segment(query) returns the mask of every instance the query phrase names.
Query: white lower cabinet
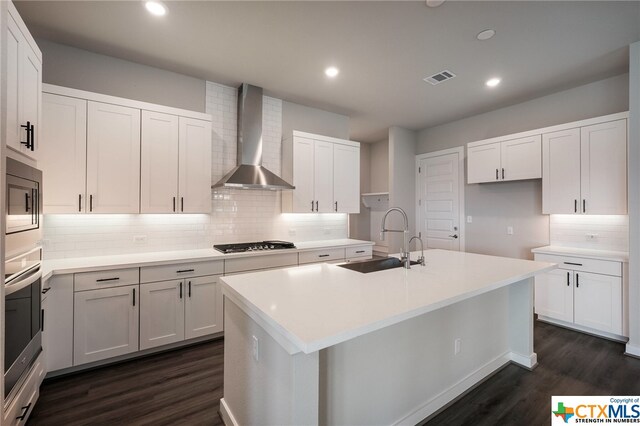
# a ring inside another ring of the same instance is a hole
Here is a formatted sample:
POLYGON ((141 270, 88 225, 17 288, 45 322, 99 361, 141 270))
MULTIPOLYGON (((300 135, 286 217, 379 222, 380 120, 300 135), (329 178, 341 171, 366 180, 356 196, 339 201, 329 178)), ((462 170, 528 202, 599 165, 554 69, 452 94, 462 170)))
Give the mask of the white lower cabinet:
POLYGON ((47 291, 43 337, 43 347, 46 354, 46 363, 47 371, 55 371, 73 366, 73 320, 74 310, 73 306, 74 296, 74 278, 73 274, 52 276, 43 286, 47 291))
POLYGON ((535 312, 542 319, 586 331, 611 337, 626 335, 624 300, 623 301, 624 283, 620 262, 594 260, 569 257, 535 254, 535 260, 558 263, 560 268, 535 277, 535 312))
POLYGON ((185 303, 185 338, 189 339, 203 336, 223 331, 223 304, 221 288, 219 280, 220 276, 207 276, 184 280, 187 281, 185 303))
POLYGON ((26 424, 39 396, 39 388, 44 378, 45 372, 45 360, 42 353, 31 368, 25 381, 18 392, 5 410, 1 424, 4 426, 13 426, 22 424, 26 424))
POLYGON ((74 366, 127 354, 138 351, 139 321, 139 284, 118 287, 76 292, 74 298, 74 366))

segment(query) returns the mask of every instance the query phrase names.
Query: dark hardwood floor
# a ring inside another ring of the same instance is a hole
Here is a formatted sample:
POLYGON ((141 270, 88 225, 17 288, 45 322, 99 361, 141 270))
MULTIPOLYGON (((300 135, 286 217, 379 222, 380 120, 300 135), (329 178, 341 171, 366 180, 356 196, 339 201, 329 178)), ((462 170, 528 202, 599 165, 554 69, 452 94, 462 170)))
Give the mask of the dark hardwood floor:
MULTIPOLYGON (((223 340, 211 342, 44 382, 40 397, 28 425, 222 425, 217 413, 223 388, 223 340)), ((542 323, 535 322, 535 346, 540 365, 532 372, 510 364, 429 421, 428 425, 548 425, 550 421, 551 395, 640 395, 640 360, 624 356, 624 345, 542 323)))

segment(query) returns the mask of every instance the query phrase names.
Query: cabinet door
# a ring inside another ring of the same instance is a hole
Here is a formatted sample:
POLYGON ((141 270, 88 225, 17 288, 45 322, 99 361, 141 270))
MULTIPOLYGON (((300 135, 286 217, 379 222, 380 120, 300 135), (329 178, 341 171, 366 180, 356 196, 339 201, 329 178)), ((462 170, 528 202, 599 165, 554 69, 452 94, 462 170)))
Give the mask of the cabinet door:
POLYGON ((147 111, 142 111, 141 162, 140 213, 169 213, 176 212, 178 204, 178 116, 147 111))
POLYGON ((627 123, 625 119, 581 128, 581 176, 582 212, 589 214, 627 214, 627 123))
POLYGON ((314 183, 314 140, 295 136, 293 143, 293 184, 296 188, 293 191, 293 204, 292 211, 297 213, 312 212, 315 210, 314 183))
POLYGON ((578 208, 580 203, 580 170, 581 166, 580 155, 580 128, 544 134, 542 138, 543 154, 543 214, 568 214, 581 212, 578 208))
POLYGON ((11 15, 7 15, 6 48, 6 62, 7 66, 6 75, 7 82, 6 86, 6 99, 7 103, 6 112, 6 143, 7 147, 23 152, 25 148, 19 141, 26 141, 26 134, 25 129, 21 128, 21 124, 19 120, 19 50, 20 42, 22 35, 17 24, 11 15))
POLYGON ((490 144, 469 147, 467 154, 468 161, 467 168, 467 182, 471 183, 494 182, 500 180, 501 155, 499 142, 490 144))
MULTIPOLYGON (((38 143, 41 131, 40 127, 42 72, 42 65, 38 57, 26 40, 20 44, 19 85, 19 120, 22 125, 28 122, 32 125, 32 133, 34 150, 38 150, 38 143)), ((32 151, 24 148, 24 153, 30 156, 34 156, 32 151)))
POLYGON ((121 106, 89 101, 88 106, 87 158, 87 195, 89 199, 89 213, 139 213, 140 167, 140 110, 121 106))
POLYGON ((622 278, 599 274, 580 272, 575 272, 575 322, 576 324, 615 334, 622 335, 622 278))
POLYGON ((360 213, 360 147, 338 144, 334 144, 333 149, 333 157, 334 211, 345 213, 360 213))
POLYGON ((36 156, 39 168, 43 171, 46 186, 43 201, 45 214, 60 213, 81 213, 85 211, 86 173, 86 141, 87 101, 80 99, 44 93, 43 98, 42 128, 41 143, 36 156))
POLYGON ((73 338, 74 324, 73 320, 74 310, 74 288, 73 275, 58 275, 51 277, 43 287, 48 289, 47 294, 44 321, 43 344, 47 371, 55 371, 73 366, 73 338))
POLYGON ((74 295, 74 366, 109 358, 138 351, 139 309, 139 285, 132 285, 105 289, 77 292, 74 295))
POLYGON ((219 281, 219 276, 207 276, 197 278, 185 279, 186 287, 185 312, 185 338, 189 339, 219 332, 223 330, 223 308, 221 287, 219 281))
POLYGON ((314 173, 314 199, 316 202, 316 212, 334 212, 333 187, 333 144, 328 142, 320 141, 315 140, 314 143, 314 165, 313 169, 314 173))
POLYGON ((205 121, 180 117, 179 122, 179 181, 180 213, 207 213, 211 211, 211 123, 205 121))
POLYGON ((143 350, 184 340, 184 310, 185 282, 181 280, 171 280, 161 282, 142 284, 140 288, 140 349, 143 350))
POLYGON ((542 152, 541 135, 537 135, 529 137, 522 138, 501 142, 501 170, 500 175, 503 180, 508 181, 513 180, 534 179, 542 177, 542 152))
POLYGON ((573 272, 561 269, 557 269, 546 273, 535 276, 535 311, 538 315, 569 322, 573 322, 574 315, 573 296, 573 272))

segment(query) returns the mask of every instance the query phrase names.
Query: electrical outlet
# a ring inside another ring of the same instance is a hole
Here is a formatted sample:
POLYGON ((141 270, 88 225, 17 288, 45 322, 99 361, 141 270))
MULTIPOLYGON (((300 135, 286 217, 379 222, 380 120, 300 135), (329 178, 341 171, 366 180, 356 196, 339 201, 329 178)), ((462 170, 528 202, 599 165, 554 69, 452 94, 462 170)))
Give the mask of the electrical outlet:
POLYGON ((472 223, 472 216, 468 215, 470 216, 467 216, 466 221, 468 223, 472 223))
POLYGON ((146 244, 147 240, 147 235, 135 235, 133 238, 134 245, 135 244, 146 244))
POLYGON ((514 233, 513 226, 508 226, 507 229, 507 235, 513 235, 514 233))
POLYGON ((460 338, 456 338, 454 342, 454 355, 458 355, 461 351, 461 340, 460 338))
POLYGON ((586 239, 590 241, 596 241, 598 238, 598 234, 590 233, 586 233, 588 234, 585 234, 586 239))
POLYGON ((259 342, 258 338, 254 335, 252 337, 253 344, 252 345, 252 355, 255 361, 258 362, 259 360, 259 342))

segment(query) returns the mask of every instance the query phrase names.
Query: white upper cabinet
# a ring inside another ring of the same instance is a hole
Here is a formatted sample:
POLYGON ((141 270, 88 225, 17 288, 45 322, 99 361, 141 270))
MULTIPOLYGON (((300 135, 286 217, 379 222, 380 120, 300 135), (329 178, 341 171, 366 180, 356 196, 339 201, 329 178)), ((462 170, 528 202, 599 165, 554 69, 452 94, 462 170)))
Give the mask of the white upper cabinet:
POLYGON ((87 146, 87 192, 89 205, 88 213, 139 213, 140 172, 140 109, 90 101, 88 105, 87 146))
POLYGON ((475 183, 535 179, 541 177, 541 141, 540 134, 526 137, 487 143, 481 141, 468 144, 468 173, 467 183, 475 183))
POLYGON ((576 128, 543 134, 543 213, 552 214, 627 214, 627 119, 622 119, 576 128))
POLYGON ((141 188, 140 213, 169 213, 176 212, 178 199, 178 147, 179 131, 178 116, 148 111, 142 111, 141 162, 141 188))
POLYGON ((308 213, 359 213, 360 201, 360 143, 295 131, 292 136, 283 141, 283 178, 294 185, 295 189, 291 191, 283 191, 282 197, 283 212, 308 213))
POLYGON ((179 181, 180 213, 206 213, 211 212, 211 123, 207 121, 180 117, 179 122, 179 181))
POLYGON ((38 166, 43 172, 46 185, 43 202, 45 214, 58 213, 83 213, 86 208, 86 124, 87 104, 86 100, 44 93, 43 98, 42 142, 36 154, 38 166))
POLYGON ((42 76, 42 55, 36 44, 14 6, 10 1, 8 5, 7 28, 7 62, 7 113, 6 146, 31 158, 38 147, 40 131, 42 76))

